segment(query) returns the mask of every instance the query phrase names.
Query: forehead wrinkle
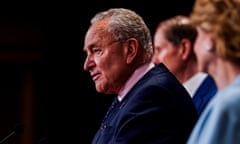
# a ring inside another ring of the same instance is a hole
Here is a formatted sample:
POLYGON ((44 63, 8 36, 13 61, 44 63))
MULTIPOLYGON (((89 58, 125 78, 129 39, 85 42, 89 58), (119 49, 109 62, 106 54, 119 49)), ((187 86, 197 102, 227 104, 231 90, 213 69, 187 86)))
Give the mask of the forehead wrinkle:
POLYGON ((94 40, 95 41, 101 41, 99 42, 107 40, 111 38, 111 32, 110 34, 107 30, 108 25, 108 21, 105 19, 100 21, 93 23, 95 24, 92 24, 87 34, 86 40, 90 41, 94 40))

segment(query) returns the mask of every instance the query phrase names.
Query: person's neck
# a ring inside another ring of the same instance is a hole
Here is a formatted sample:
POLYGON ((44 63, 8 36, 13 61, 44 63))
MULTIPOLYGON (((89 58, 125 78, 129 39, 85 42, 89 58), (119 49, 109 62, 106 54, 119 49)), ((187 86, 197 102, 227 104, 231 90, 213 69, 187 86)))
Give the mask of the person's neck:
POLYGON ((233 82, 240 74, 240 66, 238 66, 228 61, 224 60, 219 60, 216 64, 216 66, 211 68, 209 73, 214 79, 219 90, 224 88, 233 82))
POLYGON ((183 83, 187 81, 191 78, 196 74, 199 72, 198 69, 197 64, 195 63, 188 63, 186 64, 182 67, 180 71, 182 71, 181 73, 177 74, 176 75, 176 76, 181 83, 183 83))

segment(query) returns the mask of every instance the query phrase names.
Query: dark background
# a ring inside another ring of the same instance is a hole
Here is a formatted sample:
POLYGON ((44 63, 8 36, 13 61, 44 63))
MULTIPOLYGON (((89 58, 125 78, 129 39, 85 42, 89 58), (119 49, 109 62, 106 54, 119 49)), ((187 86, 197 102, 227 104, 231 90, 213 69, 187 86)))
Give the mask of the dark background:
POLYGON ((71 144, 72 143, 89 144, 111 102, 113 95, 98 94, 91 79, 87 73, 83 71, 84 55, 82 51, 84 35, 89 25, 90 18, 97 12, 113 7, 123 7, 132 9, 142 16, 153 34, 158 22, 178 14, 188 15, 192 8, 193 0, 170 0, 166 1, 144 0, 114 0, 110 1, 102 0, 74 1, 52 2, 36 1, 34 2, 22 1, 15 3, 12 2, 1 4, 0 16, 0 113, 1 117, 0 126, 0 140, 11 132, 15 124, 20 122, 24 124, 24 131, 19 136, 11 138, 12 143, 24 144, 63 143, 71 144))

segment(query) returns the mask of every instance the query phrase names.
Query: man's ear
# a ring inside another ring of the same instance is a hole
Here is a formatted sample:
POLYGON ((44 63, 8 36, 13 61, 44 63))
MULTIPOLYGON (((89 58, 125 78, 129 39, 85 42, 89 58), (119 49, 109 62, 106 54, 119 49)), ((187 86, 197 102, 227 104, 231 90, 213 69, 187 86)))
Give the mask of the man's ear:
POLYGON ((138 51, 139 45, 137 40, 133 38, 131 38, 126 41, 127 47, 127 55, 125 56, 127 56, 126 60, 127 64, 129 64, 133 61, 136 56, 138 51))
POLYGON ((189 39, 182 39, 181 41, 181 45, 180 48, 181 46, 181 51, 180 51, 182 56, 181 56, 183 60, 185 60, 189 58, 193 51, 193 48, 191 43, 189 39))

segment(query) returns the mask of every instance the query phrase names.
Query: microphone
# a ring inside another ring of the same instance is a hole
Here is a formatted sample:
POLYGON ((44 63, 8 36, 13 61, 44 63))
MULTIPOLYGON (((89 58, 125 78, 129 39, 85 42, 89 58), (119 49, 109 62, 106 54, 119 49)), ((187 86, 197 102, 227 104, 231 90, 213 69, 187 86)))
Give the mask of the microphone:
POLYGON ((0 144, 2 144, 7 141, 7 140, 13 136, 21 133, 24 129, 23 124, 19 123, 18 122, 15 126, 13 131, 0 141, 0 144))

